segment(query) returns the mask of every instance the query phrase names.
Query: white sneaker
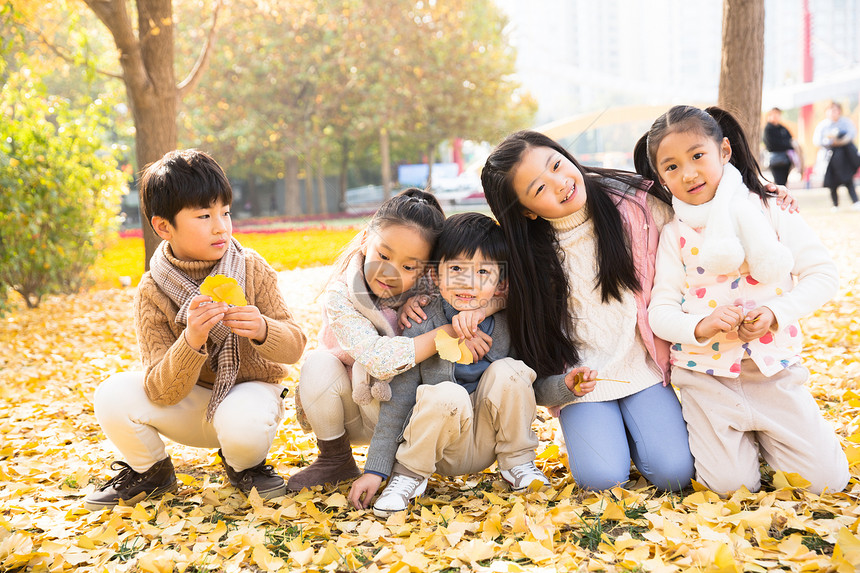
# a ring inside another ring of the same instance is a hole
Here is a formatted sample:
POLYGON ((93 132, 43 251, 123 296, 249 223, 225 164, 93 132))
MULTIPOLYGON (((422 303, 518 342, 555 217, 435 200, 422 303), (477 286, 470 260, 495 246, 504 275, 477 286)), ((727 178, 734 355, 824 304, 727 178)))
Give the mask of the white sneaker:
POLYGON ((509 470, 501 470, 501 476, 511 487, 515 491, 521 491, 527 489, 537 480, 541 485, 550 486, 551 484, 545 474, 538 469, 533 460, 513 467, 509 470))
POLYGON ((860 211, 860 201, 857 201, 852 204, 850 208, 855 211, 860 211))
POLYGON ((380 496, 373 505, 373 513, 378 517, 387 517, 391 515, 407 509, 410 501, 423 494, 426 489, 428 481, 427 478, 421 478, 411 477, 406 475, 394 473, 380 496))

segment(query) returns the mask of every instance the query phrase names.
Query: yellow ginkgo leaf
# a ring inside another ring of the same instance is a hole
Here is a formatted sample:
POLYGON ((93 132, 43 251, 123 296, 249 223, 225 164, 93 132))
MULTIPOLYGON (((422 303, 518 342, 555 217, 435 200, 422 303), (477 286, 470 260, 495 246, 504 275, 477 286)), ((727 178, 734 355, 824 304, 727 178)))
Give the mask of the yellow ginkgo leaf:
MULTIPOLYGON (((585 381, 583 372, 577 372, 574 376, 575 385, 574 386, 574 392, 578 393, 581 392, 581 384, 585 381)), ((629 381, 620 380, 614 379, 600 378, 596 378, 595 381, 606 381, 624 383, 629 383, 629 381)))
POLYGON ((223 302, 235 306, 247 306, 247 301, 243 292, 236 279, 222 275, 218 274, 206 277, 200 287, 201 294, 209 296, 216 302, 223 302))
POLYGON ((439 330, 435 337, 435 344, 437 352, 442 359, 453 362, 457 362, 461 357, 461 350, 458 343, 458 339, 452 337, 442 330, 439 330))
POLYGON ((455 362, 466 365, 474 363, 472 352, 466 347, 465 341, 461 341, 458 346, 460 353, 460 358, 455 362))
POLYGON ((473 356, 465 344, 465 341, 460 341, 456 338, 452 337, 442 330, 439 330, 435 338, 436 349, 439 355, 442 359, 461 364, 473 364, 473 356))

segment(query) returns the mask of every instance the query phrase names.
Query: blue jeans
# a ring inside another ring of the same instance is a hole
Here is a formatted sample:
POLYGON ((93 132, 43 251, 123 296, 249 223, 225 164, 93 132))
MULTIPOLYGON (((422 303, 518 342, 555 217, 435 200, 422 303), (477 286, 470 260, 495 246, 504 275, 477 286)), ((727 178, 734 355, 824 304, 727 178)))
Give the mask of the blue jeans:
POLYGON ((583 488, 597 490, 607 489, 629 480, 631 456, 639 472, 651 483, 661 490, 677 491, 690 485, 694 474, 694 463, 689 447, 687 430, 679 402, 672 387, 657 384, 635 394, 617 400, 604 402, 586 402, 571 404, 562 409, 559 417, 568 452, 570 468, 576 483, 583 488))

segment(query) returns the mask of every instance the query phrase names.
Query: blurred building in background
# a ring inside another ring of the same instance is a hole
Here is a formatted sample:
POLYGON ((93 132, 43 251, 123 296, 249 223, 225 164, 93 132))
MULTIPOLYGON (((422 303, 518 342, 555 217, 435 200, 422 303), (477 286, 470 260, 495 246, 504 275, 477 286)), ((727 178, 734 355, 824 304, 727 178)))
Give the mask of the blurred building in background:
MULTIPOLYGON (((573 115, 586 114, 617 106, 669 105, 675 103, 711 103, 717 100, 721 50, 722 0, 648 0, 604 0, 596 3, 591 0, 495 0, 510 17, 509 35, 518 52, 518 77, 539 101, 538 124, 550 123, 573 115)), ((811 17, 810 45, 815 81, 860 70, 860 0, 765 0, 765 54, 764 81, 765 101, 769 92, 804 82, 804 3, 811 17)))

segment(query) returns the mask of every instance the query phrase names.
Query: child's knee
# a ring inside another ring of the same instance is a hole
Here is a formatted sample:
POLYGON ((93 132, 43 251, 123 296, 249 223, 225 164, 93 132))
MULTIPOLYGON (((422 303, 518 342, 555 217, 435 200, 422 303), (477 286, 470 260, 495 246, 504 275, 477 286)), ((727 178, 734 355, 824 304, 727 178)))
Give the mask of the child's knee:
POLYGON ((279 388, 273 385, 265 385, 258 383, 249 382, 235 387, 219 405, 214 414, 213 423, 219 436, 253 436, 259 434, 274 435, 283 415, 282 400, 278 392, 279 388))
POLYGON ((511 358, 505 358, 501 360, 493 361, 485 371, 485 375, 490 375, 497 379, 506 381, 515 386, 532 388, 531 387, 536 377, 536 373, 522 361, 511 358))
POLYGON ((142 401, 148 399, 143 388, 143 372, 122 372, 113 375, 102 382, 97 388, 93 397, 94 412, 100 421, 105 419, 126 416, 130 408, 142 401))
POLYGON ((734 470, 727 466, 720 471, 709 471, 697 466, 696 477, 696 481, 721 496, 726 496, 744 487, 751 492, 758 492, 761 486, 760 475, 757 465, 754 471, 745 471, 734 470))
POLYGON ((606 490, 628 481, 630 477, 630 465, 628 459, 627 463, 602 464, 598 465, 594 464, 583 464, 580 466, 573 461, 571 467, 571 473, 577 485, 581 488, 591 490, 606 490))
POLYGON ((841 458, 837 458, 831 461, 826 461, 820 460, 820 463, 810 468, 805 472, 799 472, 803 478, 810 482, 810 485, 806 488, 814 494, 819 495, 825 492, 833 493, 843 491, 848 484, 850 477, 847 460, 843 454, 841 458))
POLYGON ((532 384, 535 378, 534 371, 518 360, 507 358, 490 364, 481 380, 481 384, 488 384, 487 395, 493 398, 507 402, 513 400, 520 402, 534 402, 534 392, 532 384))
POLYGON ((317 349, 308 354, 301 369, 299 379, 299 386, 303 404, 308 405, 324 394, 331 393, 338 395, 351 395, 351 384, 349 378, 349 370, 338 358, 329 352, 317 349))
POLYGON ((642 471, 643 474, 649 482, 659 489, 665 491, 679 491, 690 486, 695 474, 694 462, 692 456, 687 451, 687 455, 679 455, 666 458, 653 465, 652 471, 648 472, 642 471))
POLYGON ((445 381, 434 385, 419 385, 416 395, 416 408, 429 409, 429 411, 446 412, 451 414, 460 412, 466 406, 471 407, 471 401, 468 393, 464 387, 454 382, 445 381))

